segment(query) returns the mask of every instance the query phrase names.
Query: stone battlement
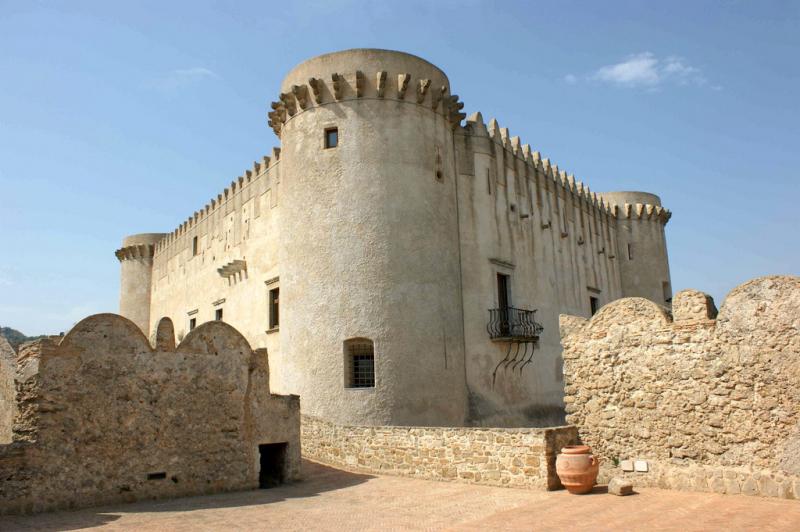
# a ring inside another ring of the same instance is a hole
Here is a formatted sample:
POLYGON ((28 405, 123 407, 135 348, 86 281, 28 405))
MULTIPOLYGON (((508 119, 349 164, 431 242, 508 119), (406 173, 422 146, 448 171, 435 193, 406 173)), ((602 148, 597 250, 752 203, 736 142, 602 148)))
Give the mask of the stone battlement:
POLYGON ((616 205, 607 201, 602 194, 593 193, 587 184, 577 180, 575 176, 561 169, 547 158, 543 158, 539 151, 533 151, 529 144, 523 144, 519 136, 511 136, 508 128, 500 127, 496 119, 492 118, 487 125, 479 111, 467 117, 467 124, 464 129, 467 134, 474 137, 488 137, 500 148, 525 164, 530 170, 546 177, 549 183, 570 195, 574 200, 594 212, 610 215, 616 218, 653 219, 666 224, 671 216, 670 211, 656 204, 642 203, 616 205))
POLYGON ((630 475, 636 485, 736 494, 740 493, 789 498, 800 498, 800 459, 796 451, 800 445, 800 372, 800 334, 800 277, 773 276, 754 279, 730 291, 718 313, 710 297, 696 290, 684 290, 675 295, 672 313, 643 298, 624 298, 606 305, 590 319, 561 315, 567 421, 578 426, 580 438, 604 459, 602 473, 606 478, 619 474, 630 475), (648 471, 633 472, 629 460, 647 461, 648 471))
POLYGON ((274 168, 278 165, 280 158, 280 148, 273 148, 271 157, 264 156, 261 161, 254 161, 252 169, 247 170, 220 193, 216 198, 212 198, 200 211, 195 211, 193 215, 171 232, 166 234, 155 246, 154 254, 158 255, 168 250, 181 250, 186 244, 182 237, 199 223, 211 217, 236 197, 246 191, 263 176, 268 176, 278 171, 274 168), (175 242, 181 242, 180 246, 175 246, 175 242))

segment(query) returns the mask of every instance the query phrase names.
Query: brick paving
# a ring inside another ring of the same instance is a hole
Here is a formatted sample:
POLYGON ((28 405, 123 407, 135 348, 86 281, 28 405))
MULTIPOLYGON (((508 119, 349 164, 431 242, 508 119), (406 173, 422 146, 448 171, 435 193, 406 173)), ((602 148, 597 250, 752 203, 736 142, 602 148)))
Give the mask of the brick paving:
POLYGON ((572 496, 564 491, 544 492, 420 480, 397 477, 356 474, 306 462, 304 466, 306 481, 271 489, 163 501, 154 501, 28 516, 0 518, 0 530, 40 530, 45 531, 86 529, 151 531, 308 530, 601 530, 800 530, 800 501, 645 489, 632 496, 618 497, 608 494, 601 488, 586 496, 572 496))

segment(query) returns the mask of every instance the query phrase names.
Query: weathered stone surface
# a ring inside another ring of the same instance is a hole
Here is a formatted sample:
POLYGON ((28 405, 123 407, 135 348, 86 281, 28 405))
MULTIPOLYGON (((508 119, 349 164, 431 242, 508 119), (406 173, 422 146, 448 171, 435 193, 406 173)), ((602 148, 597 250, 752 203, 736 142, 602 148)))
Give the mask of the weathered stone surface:
POLYGON ((608 485, 608 492, 615 495, 622 496, 633 494, 633 486, 632 482, 623 478, 615 477, 611 479, 608 485))
POLYGON ((624 299, 609 304, 582 326, 565 317, 564 353, 565 401, 570 407, 567 421, 579 427, 581 439, 604 459, 600 478, 622 472, 612 462, 638 458, 649 461, 650 472, 628 475, 642 485, 790 498, 800 474, 800 277, 774 276, 755 279, 736 288, 729 294, 715 319, 714 305, 706 295, 693 290, 678 292, 673 301, 674 322, 664 309, 644 299, 624 299))
MULTIPOLYGON (((289 481, 299 474, 299 399, 295 396, 270 395, 266 352, 253 352, 244 337, 224 322, 209 322, 195 329, 175 348, 168 336, 169 323, 159 328, 155 350, 134 323, 118 315, 100 314, 81 320, 58 344, 48 338, 23 345, 14 371, 16 414, 11 443, 0 446, 0 513, 30 512, 150 498, 169 497, 257 487, 259 483, 259 444, 286 443, 283 477, 289 481)), ((8 379, 4 365, 0 370, 0 379, 8 379)))
POLYGON ((15 394, 14 389, 14 375, 16 367, 16 353, 6 339, 0 334, 0 444, 10 442, 12 437, 12 425, 16 410, 15 394))
POLYGON ((561 448, 567 445, 577 443, 577 429, 573 427, 515 429, 381 426, 377 427, 342 426, 312 416, 302 415, 302 443, 304 456, 331 465, 361 471, 439 480, 454 480, 471 483, 541 489, 560 489, 561 485, 555 471, 555 459, 561 448))

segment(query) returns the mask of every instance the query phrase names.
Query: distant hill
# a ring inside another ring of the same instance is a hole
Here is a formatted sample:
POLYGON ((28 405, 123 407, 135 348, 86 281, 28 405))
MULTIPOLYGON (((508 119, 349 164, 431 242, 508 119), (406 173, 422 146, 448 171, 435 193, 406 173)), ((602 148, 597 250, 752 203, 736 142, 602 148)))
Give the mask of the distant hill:
POLYGON ((45 337, 47 335, 42 335, 29 337, 19 331, 9 327, 4 327, 0 326, 0 335, 4 336, 15 351, 18 351, 20 345, 23 343, 45 337))

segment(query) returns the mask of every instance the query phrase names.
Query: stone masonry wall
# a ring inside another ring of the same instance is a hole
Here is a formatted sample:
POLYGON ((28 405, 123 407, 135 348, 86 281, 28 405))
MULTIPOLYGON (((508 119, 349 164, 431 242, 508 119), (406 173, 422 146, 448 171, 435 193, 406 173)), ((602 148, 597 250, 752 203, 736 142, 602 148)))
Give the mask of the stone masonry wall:
POLYGON ((751 494, 800 499, 800 277, 774 276, 756 279, 739 286, 728 295, 717 316, 712 300, 699 291, 686 290, 675 295, 672 313, 640 297, 619 300, 604 307, 591 319, 561 316, 562 343, 564 347, 565 398, 568 421, 577 426, 583 442, 591 446, 603 461, 602 476, 622 473, 616 464, 626 460, 647 460, 650 471, 626 473, 636 484, 688 490, 751 494))
POLYGON ((266 352, 252 351, 246 339, 229 325, 219 321, 206 323, 191 331, 176 348, 172 323, 162 319, 151 345, 133 322, 114 314, 100 314, 82 320, 58 344, 49 339, 22 345, 14 369, 16 413, 11 443, 0 447, 0 513, 21 513, 96 505, 119 501, 180 496, 257 487, 259 483, 259 444, 287 442, 283 477, 289 481, 299 475, 299 399, 295 396, 270 395, 266 352))
POLYGON ((302 444, 304 457, 334 466, 365 472, 470 483, 538 489, 559 489, 561 485, 555 472, 555 458, 562 446, 577 442, 577 430, 573 427, 535 428, 527 429, 467 428, 379 426, 374 427, 340 426, 315 417, 304 415, 302 419, 302 444))
POLYGON ((16 409, 13 374, 15 365, 16 353, 6 339, 0 334, 0 444, 11 442, 12 432, 11 428, 16 409))

